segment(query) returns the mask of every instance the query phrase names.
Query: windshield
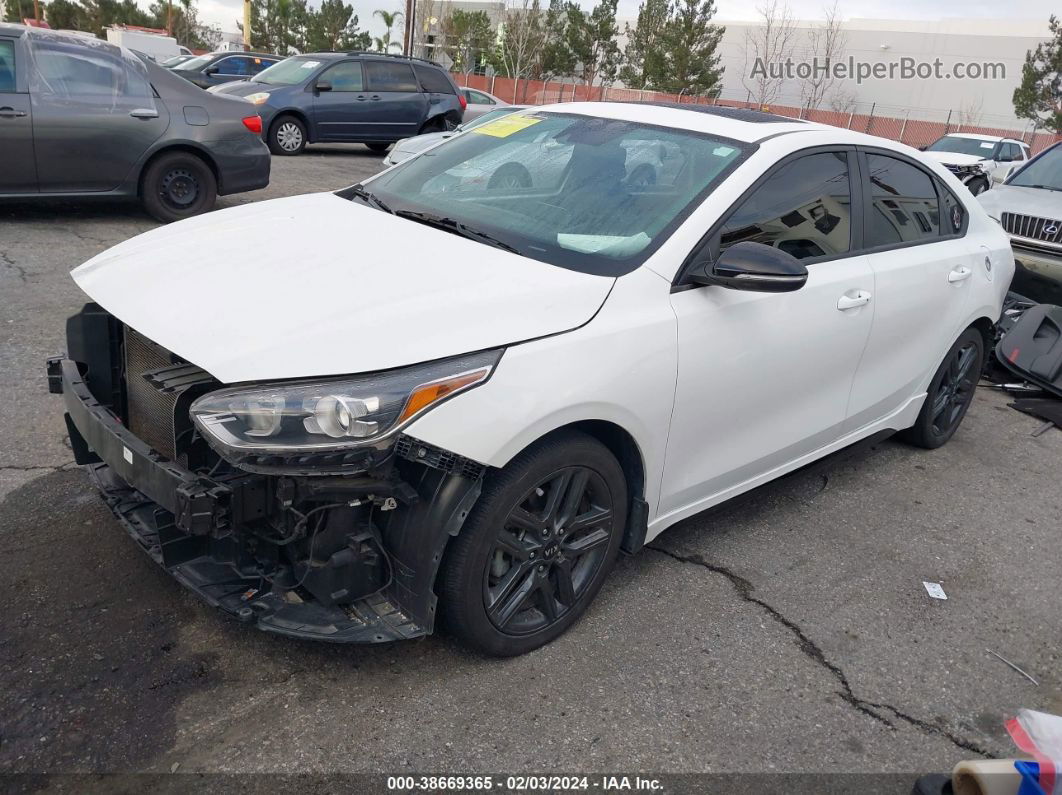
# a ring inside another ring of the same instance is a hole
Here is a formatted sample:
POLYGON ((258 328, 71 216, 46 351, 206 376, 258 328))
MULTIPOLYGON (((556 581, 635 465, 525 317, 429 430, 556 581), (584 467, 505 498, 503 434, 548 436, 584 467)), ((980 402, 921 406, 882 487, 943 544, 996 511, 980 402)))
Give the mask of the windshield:
POLYGON ((421 213, 455 224, 529 258, 584 272, 616 276, 632 271, 656 249, 710 190, 749 152, 749 145, 704 134, 625 121, 556 113, 523 112, 501 116, 374 178, 366 188, 391 211, 401 215, 421 213))
POLYGON ((196 71, 200 70, 209 64, 214 58, 215 54, 208 54, 199 56, 186 60, 182 63, 177 64, 174 68, 180 71, 196 71))
POLYGON ((292 57, 279 62, 264 70, 254 77, 255 82, 273 85, 294 85, 302 82, 310 76, 311 72, 321 65, 322 61, 303 57, 292 57))
POLYGON ((185 55, 179 55, 165 60, 161 64, 162 66, 171 68, 175 66, 193 59, 193 56, 185 55))
POLYGON ((956 153, 986 158, 991 155, 996 146, 996 142, 958 136, 945 136, 927 147, 927 151, 935 151, 956 153))
POLYGON ((1032 161, 1008 180, 1006 184, 1013 186, 1026 187, 1036 187, 1062 191, 1062 146, 1055 146, 1032 161))

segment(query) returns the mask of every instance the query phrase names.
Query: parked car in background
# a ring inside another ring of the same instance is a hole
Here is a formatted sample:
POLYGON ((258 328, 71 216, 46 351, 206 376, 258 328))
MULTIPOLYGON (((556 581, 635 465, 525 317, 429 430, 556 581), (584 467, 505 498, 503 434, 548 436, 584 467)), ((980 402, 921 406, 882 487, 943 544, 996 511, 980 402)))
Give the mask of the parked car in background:
POLYGON ((280 56, 264 53, 240 52, 214 52, 192 58, 172 67, 173 72, 202 88, 208 88, 236 81, 245 81, 284 59, 280 56))
POLYGON ((519 110, 524 110, 528 106, 508 105, 479 116, 471 121, 465 121, 452 130, 441 132, 427 133, 398 141, 391 149, 383 160, 383 164, 387 166, 393 165, 402 161, 460 133, 468 131, 519 110))
POLYGON ((147 211, 160 220, 172 221, 211 210, 216 196, 258 189, 268 185, 270 170, 269 152, 260 140, 261 120, 246 103, 210 96, 145 57, 103 41, 63 35, 49 30, 0 23, 0 198, 103 197, 139 199, 147 211))
POLYGON ((464 121, 470 121, 496 108, 509 105, 510 104, 489 93, 475 89, 461 88, 461 92, 467 102, 467 106, 464 117, 464 121))
POLYGON ((112 44, 125 48, 148 57, 158 63, 179 55, 185 54, 192 55, 188 49, 179 45, 174 37, 168 36, 163 32, 156 32, 117 25, 106 28, 106 40, 112 44))
POLYGON ((1001 183, 1012 170, 1028 160, 1029 148, 1027 144, 1015 139, 968 133, 950 133, 923 149, 927 156, 943 164, 962 181, 973 194, 977 195, 986 190, 994 183, 1001 183))
POLYGON ((885 139, 738 108, 591 102, 552 105, 498 119, 346 189, 245 205, 130 239, 73 270, 73 279, 92 301, 68 326, 68 357, 48 362, 49 387, 62 393, 75 461, 85 465, 136 545, 211 604, 264 631, 331 642, 377 643, 425 636, 439 623, 471 646, 496 656, 525 653, 556 639, 587 610, 622 549, 632 554, 673 524, 859 441, 901 432, 908 443, 935 449, 953 437, 970 405, 1014 265, 1006 236, 950 172, 885 139), (531 182, 495 190, 486 180, 458 194, 427 189, 514 147, 531 182), (646 154, 664 144, 667 164, 652 184, 633 179, 646 154))
POLYGON ((355 52, 351 53, 315 53, 292 57, 263 72, 250 81, 211 89, 216 94, 243 98, 254 104, 263 120, 265 140, 275 155, 299 155, 310 142, 361 142, 373 151, 384 152, 392 143, 414 134, 449 130, 461 123, 466 102, 447 71, 430 61, 393 55, 355 52))
POLYGON ((195 57, 193 54, 181 54, 162 61, 160 65, 166 68, 171 69, 195 57))
POLYGON ((1012 290, 1038 302, 1062 305, 1062 143, 1057 143, 1036 156, 1008 178, 1004 184, 977 198, 991 217, 998 221, 1010 238, 1016 264, 1012 290))

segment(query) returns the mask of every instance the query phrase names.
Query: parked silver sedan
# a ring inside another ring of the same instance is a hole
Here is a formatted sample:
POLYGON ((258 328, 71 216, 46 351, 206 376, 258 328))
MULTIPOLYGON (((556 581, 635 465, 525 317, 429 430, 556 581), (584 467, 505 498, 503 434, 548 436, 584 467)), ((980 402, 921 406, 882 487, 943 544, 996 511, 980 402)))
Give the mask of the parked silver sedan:
POLYGON ((409 158, 440 142, 460 133, 477 127, 517 111, 524 110, 528 106, 512 105, 507 105, 480 116, 472 121, 462 124, 451 130, 433 133, 428 133, 400 140, 394 145, 383 162, 387 167, 393 165, 409 158))
POLYGON ((467 102, 463 117, 465 121, 471 121, 498 108, 508 106, 509 103, 487 92, 465 87, 460 90, 467 102))

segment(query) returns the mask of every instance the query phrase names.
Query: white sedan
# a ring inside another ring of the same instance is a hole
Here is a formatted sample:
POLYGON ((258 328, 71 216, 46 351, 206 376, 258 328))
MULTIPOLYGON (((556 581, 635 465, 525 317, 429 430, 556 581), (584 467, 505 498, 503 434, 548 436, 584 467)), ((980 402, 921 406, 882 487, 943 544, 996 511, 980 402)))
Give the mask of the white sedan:
POLYGON ((495 656, 525 653, 558 637, 588 609, 621 549, 631 553, 677 522, 861 440, 899 433, 911 444, 935 449, 953 437, 967 411, 1014 266, 1007 236, 949 171, 904 144, 753 111, 701 106, 588 103, 546 106, 500 118, 348 189, 239 206, 153 230, 100 254, 72 272, 92 302, 69 328, 69 356, 49 363, 49 384, 63 395, 75 458, 88 466, 128 533, 186 586, 239 619, 275 633, 334 642, 374 643, 424 636, 439 624, 471 646, 495 656), (513 151, 529 178, 497 186, 455 177, 513 151), (631 179, 652 151, 660 166, 652 181, 631 179), (432 190, 442 180, 463 190, 432 190))

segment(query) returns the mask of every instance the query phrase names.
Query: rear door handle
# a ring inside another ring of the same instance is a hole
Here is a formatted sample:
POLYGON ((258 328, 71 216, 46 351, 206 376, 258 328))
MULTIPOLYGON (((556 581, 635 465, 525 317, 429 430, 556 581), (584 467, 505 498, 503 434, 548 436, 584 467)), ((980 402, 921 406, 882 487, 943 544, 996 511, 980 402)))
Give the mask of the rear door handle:
POLYGON ((9 106, 0 108, 0 118, 17 118, 24 117, 28 114, 23 111, 19 111, 9 106))
POLYGON ((378 95, 372 95, 370 98, 375 101, 379 100, 382 98, 378 95))
POLYGON ((972 275, 972 269, 965 266, 958 266, 948 273, 948 279, 949 283, 954 283, 962 281, 968 278, 972 275))
POLYGON ((142 108, 138 109, 135 109, 129 112, 129 116, 139 119, 145 120, 158 118, 159 115, 157 110, 148 108, 142 108))
POLYGON ((860 307, 868 304, 871 300, 871 293, 861 290, 857 290, 854 295, 845 294, 841 296, 837 303, 837 309, 843 311, 860 307))

